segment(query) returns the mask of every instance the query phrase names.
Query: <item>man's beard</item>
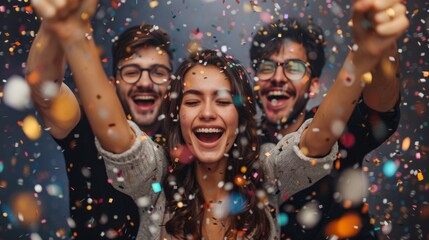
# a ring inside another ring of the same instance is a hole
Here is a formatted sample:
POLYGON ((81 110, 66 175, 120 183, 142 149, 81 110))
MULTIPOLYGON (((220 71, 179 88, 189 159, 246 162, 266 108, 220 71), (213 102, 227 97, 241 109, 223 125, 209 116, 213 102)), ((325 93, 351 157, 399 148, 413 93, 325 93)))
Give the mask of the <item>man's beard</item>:
POLYGON ((310 98, 303 96, 298 99, 297 100, 293 107, 291 112, 286 116, 284 116, 280 119, 275 122, 270 121, 270 120, 265 117, 265 123, 279 130, 286 128, 290 125, 294 123, 299 116, 304 113, 307 104, 310 98))

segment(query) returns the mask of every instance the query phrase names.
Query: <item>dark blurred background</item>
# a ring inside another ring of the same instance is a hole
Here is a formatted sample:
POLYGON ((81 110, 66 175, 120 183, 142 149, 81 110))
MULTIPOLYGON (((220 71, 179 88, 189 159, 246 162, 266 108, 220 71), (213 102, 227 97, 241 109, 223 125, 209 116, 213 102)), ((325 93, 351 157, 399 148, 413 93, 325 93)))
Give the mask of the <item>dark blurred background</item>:
MULTIPOLYGON (((245 66, 250 66, 248 52, 251 42, 251 37, 259 26, 274 19, 292 16, 305 21, 311 20, 323 27, 328 43, 326 50, 328 62, 322 75, 322 90, 319 98, 311 103, 316 105, 332 82, 348 51, 347 46, 351 41, 350 31, 347 26, 350 15, 351 2, 341 0, 311 1, 291 0, 278 1, 272 0, 255 1, 225 0, 162 0, 158 1, 144 0, 122 0, 118 5, 106 0, 102 2, 94 20, 95 39, 103 53, 101 57, 107 74, 111 76, 110 44, 126 27, 143 23, 157 24, 171 34, 175 51, 175 68, 187 54, 188 50, 199 46, 219 49, 240 59, 245 66)), ((35 109, 16 110, 4 105, 5 87, 12 76, 23 76, 26 58, 39 23, 27 0, 1 0, 0 5, 0 215, 0 239, 64 239, 68 232, 68 183, 63 159, 60 151, 45 130, 39 138, 32 140, 23 133, 23 120, 29 116, 37 116, 35 109)), ((398 42, 403 75, 402 84, 402 116, 398 130, 384 145, 366 157, 365 170, 370 180, 370 192, 367 200, 376 223, 378 233, 384 239, 429 239, 429 164, 428 159, 429 139, 429 96, 428 92, 429 68, 429 1, 409 0, 406 4, 411 25, 409 29, 398 42), (390 178, 382 171, 386 163, 393 163, 398 168, 390 178)), ((65 81, 73 85, 68 72, 65 81)))

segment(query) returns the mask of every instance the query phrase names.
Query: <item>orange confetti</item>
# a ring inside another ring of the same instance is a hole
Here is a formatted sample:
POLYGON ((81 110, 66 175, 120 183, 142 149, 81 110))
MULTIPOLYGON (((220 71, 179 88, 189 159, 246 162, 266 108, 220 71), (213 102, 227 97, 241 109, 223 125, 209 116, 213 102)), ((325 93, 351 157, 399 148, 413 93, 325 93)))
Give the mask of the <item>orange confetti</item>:
POLYGON ((403 140, 402 145, 402 149, 403 151, 407 151, 408 150, 410 146, 410 142, 411 142, 409 137, 407 137, 403 140))
POLYGON ((33 226, 39 221, 40 213, 40 208, 35 198, 31 193, 23 192, 12 197, 10 201, 14 214, 19 219, 20 223, 26 226, 33 226))
POLYGON ((53 100, 52 105, 52 111, 53 115, 57 118, 58 122, 65 123, 67 123, 73 120, 78 114, 78 110, 75 105, 74 98, 69 97, 71 96, 65 96, 61 95, 59 96, 53 100))
POLYGON ((245 185, 246 182, 244 178, 242 177, 244 176, 239 175, 235 177, 234 182, 236 185, 241 187, 241 186, 245 185))
POLYGON ((36 84, 39 80, 40 79, 40 75, 38 71, 32 71, 26 76, 27 82, 31 85, 32 85, 36 84))
POLYGON ((424 177, 422 172, 420 171, 422 170, 419 170, 417 176, 418 181, 420 181, 424 180, 424 177))
POLYGON ((362 213, 365 214, 368 212, 369 207, 368 203, 364 203, 361 210, 362 213))
POLYGON ((428 77, 429 75, 429 71, 423 71, 423 75, 424 77, 428 77))
POLYGON ((33 9, 31 5, 29 5, 25 7, 25 12, 29 14, 32 14, 33 13, 33 9))
POLYGON ((349 238, 354 236, 360 231, 361 225, 361 220, 359 216, 355 213, 349 213, 336 220, 333 221, 328 224, 325 230, 325 232, 327 236, 336 236, 339 238, 349 238))
POLYGON ((108 59, 107 58, 103 58, 101 61, 104 63, 107 63, 108 61, 108 59))

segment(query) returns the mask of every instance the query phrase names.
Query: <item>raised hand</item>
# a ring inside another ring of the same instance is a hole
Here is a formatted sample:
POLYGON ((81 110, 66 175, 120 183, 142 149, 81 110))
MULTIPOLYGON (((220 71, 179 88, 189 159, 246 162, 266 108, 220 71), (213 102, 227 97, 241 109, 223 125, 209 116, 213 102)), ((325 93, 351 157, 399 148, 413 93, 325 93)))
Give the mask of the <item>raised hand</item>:
POLYGON ((43 20, 42 27, 53 32, 61 39, 73 38, 73 36, 79 37, 89 31, 90 27, 90 21, 96 11, 98 0, 31 0, 31 3, 37 13, 43 20))
POLYGON ((352 27, 353 33, 353 39, 357 47, 361 51, 365 54, 366 58, 361 60, 366 61, 371 60, 372 64, 377 63, 384 54, 386 50, 393 47, 396 41, 405 31, 409 25, 409 21, 406 16, 406 7, 402 4, 400 0, 386 0, 382 1, 372 0, 355 0, 352 9, 352 19, 353 23, 352 27))

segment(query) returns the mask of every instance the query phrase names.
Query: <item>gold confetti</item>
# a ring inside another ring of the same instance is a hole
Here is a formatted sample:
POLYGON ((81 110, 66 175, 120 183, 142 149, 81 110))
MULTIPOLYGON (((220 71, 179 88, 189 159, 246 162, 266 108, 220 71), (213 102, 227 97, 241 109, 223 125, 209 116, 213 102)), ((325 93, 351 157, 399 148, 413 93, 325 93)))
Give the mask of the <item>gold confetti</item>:
POLYGON ((407 137, 403 140, 402 145, 402 149, 403 151, 407 151, 409 149, 410 145, 410 139, 411 138, 407 137))
POLYGON ((425 180, 424 179, 424 177, 422 172, 421 171, 420 169, 417 175, 418 182, 419 181, 425 180))
POLYGON ((74 99, 69 96, 66 96, 60 95, 52 101, 52 110, 53 116, 55 116, 59 122, 66 123, 73 120, 76 117, 78 113, 77 112, 78 110, 74 104, 74 99))
POLYGON ((149 5, 151 8, 156 8, 159 4, 159 2, 157 1, 151 1, 150 0, 149 5))
POLYGON ((366 72, 368 73, 363 74, 361 80, 363 82, 366 84, 371 84, 372 82, 372 74, 370 72, 366 72))
POLYGON ((41 126, 40 125, 35 117, 31 115, 29 115, 23 120, 22 127, 24 134, 31 140, 36 140, 41 136, 42 130, 41 126))

